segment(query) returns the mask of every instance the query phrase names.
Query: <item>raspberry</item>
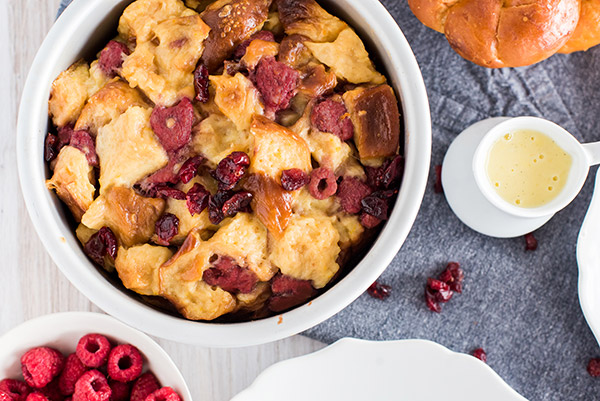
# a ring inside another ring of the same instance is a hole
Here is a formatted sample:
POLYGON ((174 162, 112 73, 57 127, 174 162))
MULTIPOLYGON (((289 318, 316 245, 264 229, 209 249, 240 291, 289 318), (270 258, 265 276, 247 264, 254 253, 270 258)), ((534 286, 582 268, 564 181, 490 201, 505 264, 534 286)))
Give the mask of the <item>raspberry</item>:
POLYGON ((78 130, 73 133, 71 137, 69 145, 78 149, 85 154, 88 162, 92 167, 98 167, 99 161, 96 151, 95 146, 95 142, 87 131, 82 130, 78 130))
POLYGON ((85 373, 86 369, 85 365, 80 360, 75 353, 69 355, 66 359, 65 365, 58 382, 60 391, 62 395, 68 396, 73 394, 74 390, 75 384, 80 377, 85 373))
POLYGON ((310 193, 315 199, 322 200, 326 199, 337 192, 337 184, 335 175, 331 170, 325 167, 321 167, 312 171, 310 177, 310 181, 308 185, 308 189, 310 193))
POLYGON ((203 280, 208 284, 212 286, 218 286, 226 291, 236 293, 250 293, 253 289, 259 280, 254 272, 237 264, 233 258, 226 256, 222 256, 210 268, 204 271, 203 276, 203 280))
POLYGON ((164 149, 168 152, 173 152, 180 149, 190 142, 191 139, 192 129, 195 119, 194 109, 190 99, 184 97, 177 105, 171 107, 157 106, 153 111, 150 118, 150 122, 152 129, 158 138, 164 149))
POLYGON ((391 294, 391 287, 388 285, 380 284, 379 282, 375 281, 367 290, 367 292, 371 297, 382 300, 388 298, 391 294))
POLYGON ((97 368, 105 364, 111 349, 110 341, 105 337, 99 334, 88 334, 80 339, 76 349, 76 355, 85 366, 93 368, 97 368))
POLYGON ((345 106, 342 102, 338 102, 331 99, 327 99, 322 101, 315 106, 311 113, 311 122, 319 131, 330 133, 340 138, 341 141, 346 141, 352 138, 354 134, 354 127, 347 110, 345 106))
POLYGON ((271 281, 272 296, 269 301, 268 308, 274 312, 280 312, 300 304, 304 302, 316 294, 316 290, 312 286, 310 281, 295 279, 289 276, 278 274, 271 281))
POLYGON ((125 58, 130 52, 126 45, 117 41, 111 40, 99 55, 98 65, 103 72, 110 78, 114 78, 121 68, 125 58))
POLYGON ((148 396, 144 401, 181 401, 181 399, 177 393, 170 387, 164 387, 158 390, 157 390, 148 396))
POLYGON ((26 383, 30 386, 36 388, 42 388, 49 384, 55 377, 59 375, 63 368, 64 364, 64 357, 61 353, 54 349, 46 347, 39 347, 27 351, 21 358, 22 373, 26 383))
POLYGON ((58 378, 57 378, 43 388, 39 389, 38 392, 42 394, 50 401, 63 401, 63 396, 60 391, 59 386, 59 382, 58 378))
POLYGON ((13 379, 5 379, 0 382, 0 391, 5 393, 11 397, 15 401, 24 401, 31 390, 27 385, 27 384, 21 381, 13 379))
POLYGON ((130 394, 130 387, 129 383, 125 383, 117 381, 109 380, 109 385, 111 389, 111 401, 128 401, 130 394))
POLYGON ((261 94, 267 110, 273 113, 286 109, 290 106, 290 102, 296 92, 299 76, 299 72, 283 63, 276 61, 273 57, 269 56, 261 59, 253 76, 253 80, 257 89, 261 94))
POLYGON ((138 378, 141 374, 143 366, 143 359, 138 349, 132 345, 126 344, 116 346, 110 353, 108 361, 108 376, 114 380, 124 382, 129 382, 138 378))
POLYGON ((97 370, 90 370, 82 375, 76 383, 72 401, 107 401, 111 399, 112 390, 108 384, 105 376, 97 370))
POLYGON ((371 188, 357 178, 348 176, 350 177, 344 177, 338 186, 337 196, 344 211, 351 214, 357 214, 361 212, 362 208, 361 201, 373 192, 371 188))
POLYGON ((0 401, 14 401, 14 399, 7 393, 3 391, 0 391, 0 401))
POLYGON ((26 401, 49 401, 49 400, 46 396, 41 393, 37 392, 33 392, 35 393, 31 393, 27 396, 26 401))
POLYGON ((132 386, 130 401, 143 401, 151 394, 160 388, 160 384, 156 378, 151 372, 147 372, 139 377, 132 386))

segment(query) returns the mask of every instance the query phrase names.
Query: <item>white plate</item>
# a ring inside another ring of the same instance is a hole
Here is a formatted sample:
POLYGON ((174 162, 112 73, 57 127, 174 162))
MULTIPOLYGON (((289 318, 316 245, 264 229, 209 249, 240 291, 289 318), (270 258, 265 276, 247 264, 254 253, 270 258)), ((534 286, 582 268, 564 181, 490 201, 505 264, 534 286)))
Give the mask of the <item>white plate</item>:
POLYGON ((490 367, 472 356, 453 352, 438 344, 423 340, 408 340, 384 342, 375 342, 353 339, 342 339, 329 347, 312 354, 279 363, 265 370, 248 389, 237 395, 230 401, 278 401, 283 399, 287 401, 325 400, 330 401, 342 400, 347 401, 429 401, 440 399, 447 401, 527 401, 503 381, 490 367))
POLYGON ((600 168, 596 175, 594 194, 583 223, 579 234, 577 246, 577 260, 579 268, 579 297, 581 307, 586 320, 600 345, 600 297, 599 293, 600 283, 600 168))

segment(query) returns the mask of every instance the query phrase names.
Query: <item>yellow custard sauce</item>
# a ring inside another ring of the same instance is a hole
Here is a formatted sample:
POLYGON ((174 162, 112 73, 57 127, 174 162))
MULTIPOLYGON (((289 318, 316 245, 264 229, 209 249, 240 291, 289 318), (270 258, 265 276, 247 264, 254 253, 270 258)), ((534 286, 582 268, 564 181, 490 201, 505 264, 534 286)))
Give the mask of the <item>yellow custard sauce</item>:
POLYGON ((504 135, 493 144, 489 152, 486 167, 488 177, 492 185, 501 198, 514 205, 525 208, 533 208, 541 206, 550 202, 561 192, 565 185, 572 165, 572 157, 559 146, 548 136, 540 132, 532 130, 515 130, 504 135))

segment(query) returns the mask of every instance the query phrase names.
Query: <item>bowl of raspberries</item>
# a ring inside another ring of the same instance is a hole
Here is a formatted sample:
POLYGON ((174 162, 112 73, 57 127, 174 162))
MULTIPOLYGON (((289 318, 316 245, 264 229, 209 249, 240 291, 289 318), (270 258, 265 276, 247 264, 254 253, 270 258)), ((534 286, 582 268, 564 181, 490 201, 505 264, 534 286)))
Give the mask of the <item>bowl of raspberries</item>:
POLYGON ((165 351, 149 337, 107 315, 83 312, 70 312, 43 316, 26 322, 0 337, 0 401, 191 401, 191 396, 183 378, 176 366, 165 351))

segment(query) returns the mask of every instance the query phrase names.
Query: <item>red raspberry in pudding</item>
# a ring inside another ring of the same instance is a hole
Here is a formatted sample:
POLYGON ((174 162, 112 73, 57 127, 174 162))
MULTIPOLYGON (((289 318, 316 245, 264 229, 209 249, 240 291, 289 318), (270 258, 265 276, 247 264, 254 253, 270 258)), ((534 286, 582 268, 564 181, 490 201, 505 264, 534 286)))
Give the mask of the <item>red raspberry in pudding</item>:
POLYGON ((326 199, 336 193, 338 187, 335 175, 328 167, 321 167, 311 171, 310 181, 308 185, 308 189, 310 193, 315 199, 322 200, 326 199))
POLYGON ((351 214, 357 214, 361 212, 362 208, 361 201, 373 192, 371 188, 357 178, 353 177, 344 177, 338 186, 337 196, 344 211, 351 214))
POLYGON ((262 96, 263 100, 268 111, 275 113, 281 110, 287 109, 290 105, 290 101, 296 92, 299 76, 298 71, 281 62, 276 61, 274 57, 270 56, 261 59, 257 66, 253 77, 255 85, 262 96))
POLYGON ((258 281, 258 278, 255 273, 248 269, 240 266, 230 257, 222 256, 208 269, 203 274, 203 280, 208 284, 212 286, 218 286, 226 291, 236 293, 250 293, 258 281))
POLYGON ((89 334, 82 337, 77 344, 76 353, 77 356, 83 365, 92 368, 98 368, 105 364, 108 359, 109 354, 111 350, 111 345, 109 340, 105 336, 98 334, 89 334))
POLYGON ((98 64, 100 68, 107 76, 111 78, 115 77, 121 68, 125 58, 130 52, 126 45, 118 41, 111 40, 101 52, 99 56, 98 64))
POLYGON ((335 101, 331 99, 326 99, 316 104, 311 112, 311 124, 320 131, 330 133, 340 138, 340 140, 345 141, 352 139, 354 134, 354 127, 345 106, 342 102, 335 101))
POLYGON ((143 359, 139 351, 135 346, 128 344, 123 344, 115 347, 111 352, 108 359, 108 374, 111 379, 122 382, 129 382, 135 380, 141 375, 143 366, 143 359))
POLYGON ((48 385, 53 379, 59 375, 63 368, 64 364, 64 358, 62 354, 56 350, 48 347, 39 347, 27 351, 21 358, 21 363, 22 373, 26 383, 31 387, 39 389, 48 385))
POLYGON ((191 101, 187 98, 183 98, 177 105, 170 107, 158 106, 154 108, 150 118, 150 123, 154 132, 157 136, 164 149, 168 152, 173 152, 178 150, 190 142, 191 138, 192 128, 195 120, 194 109, 191 101))
POLYGON ((316 292, 309 281, 295 279, 285 275, 279 274, 274 277, 271 283, 272 292, 273 294, 269 301, 268 308, 274 312, 280 312, 298 305, 304 302, 316 294, 316 292))

